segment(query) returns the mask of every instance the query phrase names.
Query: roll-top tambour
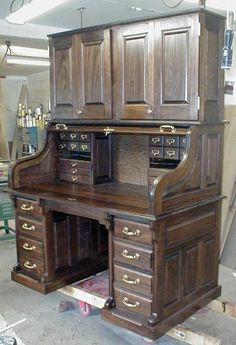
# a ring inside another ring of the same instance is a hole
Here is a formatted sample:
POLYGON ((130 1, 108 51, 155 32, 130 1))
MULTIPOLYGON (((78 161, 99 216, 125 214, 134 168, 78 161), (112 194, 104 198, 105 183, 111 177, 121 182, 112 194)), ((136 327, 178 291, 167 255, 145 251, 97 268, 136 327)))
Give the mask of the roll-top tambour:
POLYGON ((151 232, 150 228, 148 224, 134 222, 132 221, 120 219, 115 219, 115 223, 114 234, 117 237, 119 237, 137 242, 149 244, 151 245, 151 232))

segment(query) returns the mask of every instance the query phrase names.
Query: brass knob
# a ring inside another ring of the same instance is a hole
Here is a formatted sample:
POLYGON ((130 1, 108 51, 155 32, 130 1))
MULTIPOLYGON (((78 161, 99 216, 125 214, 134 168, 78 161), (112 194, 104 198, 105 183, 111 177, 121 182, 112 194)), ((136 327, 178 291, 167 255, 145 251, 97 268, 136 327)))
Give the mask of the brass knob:
POLYGON ((83 112, 82 110, 78 110, 78 114, 80 115, 84 113, 83 112))

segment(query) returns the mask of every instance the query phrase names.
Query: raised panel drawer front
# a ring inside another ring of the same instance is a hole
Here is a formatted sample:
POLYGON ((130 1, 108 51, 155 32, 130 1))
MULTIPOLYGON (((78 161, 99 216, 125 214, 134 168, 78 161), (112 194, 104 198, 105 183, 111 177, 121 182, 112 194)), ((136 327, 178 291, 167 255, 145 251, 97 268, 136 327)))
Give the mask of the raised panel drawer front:
POLYGON ((27 255, 31 257, 35 257, 41 260, 43 255, 43 246, 42 242, 37 241, 26 237, 20 236, 19 235, 17 244, 18 250, 18 252, 22 254, 27 255))
POLYGON ((19 264, 21 269, 27 273, 38 278, 42 277, 44 273, 44 260, 40 260, 28 255, 20 254, 19 255, 19 264))
POLYGON ((151 245, 151 232, 150 228, 148 224, 139 223, 127 220, 121 219, 115 219, 115 223, 114 234, 117 238, 118 237, 137 242, 151 245))
POLYGON ((115 288, 114 290, 114 294, 115 302, 117 308, 125 310, 139 314, 147 316, 147 317, 151 315, 151 311, 152 303, 151 299, 135 294, 128 292, 122 289, 115 288))
POLYGON ((25 199, 17 199, 17 213, 21 214, 28 218, 29 216, 30 218, 32 217, 40 219, 42 218, 42 209, 40 206, 40 205, 33 201, 25 199))
POLYGON ((19 216, 17 217, 16 218, 16 228, 17 232, 21 233, 28 236, 39 239, 42 239, 43 235, 42 230, 42 224, 34 221, 30 219, 24 218, 19 216))
POLYGON ((118 265, 114 265, 114 281, 115 285, 118 285, 123 288, 129 289, 135 292, 150 296, 151 294, 152 279, 152 275, 145 274, 138 271, 132 270, 118 265))
POLYGON ((132 266, 136 268, 142 269, 146 271, 151 271, 152 269, 152 250, 138 246, 133 245, 132 242, 126 242, 115 240, 114 241, 114 260, 118 262, 124 263, 127 265, 132 266))

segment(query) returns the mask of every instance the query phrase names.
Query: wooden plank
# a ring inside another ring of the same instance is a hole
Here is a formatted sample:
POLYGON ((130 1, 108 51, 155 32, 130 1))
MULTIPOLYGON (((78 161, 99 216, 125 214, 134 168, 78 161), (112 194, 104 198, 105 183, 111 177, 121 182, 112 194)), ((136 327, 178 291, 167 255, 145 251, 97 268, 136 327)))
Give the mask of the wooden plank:
POLYGON ((191 329, 181 326, 176 326, 165 334, 173 338, 184 342, 190 345, 221 345, 223 341, 219 339, 208 335, 204 333, 191 330, 191 329))
POLYGON ((219 313, 224 313, 224 314, 234 318, 236 318, 236 304, 231 303, 226 301, 222 301, 218 299, 216 299, 214 300, 208 304, 208 307, 212 310, 219 313))

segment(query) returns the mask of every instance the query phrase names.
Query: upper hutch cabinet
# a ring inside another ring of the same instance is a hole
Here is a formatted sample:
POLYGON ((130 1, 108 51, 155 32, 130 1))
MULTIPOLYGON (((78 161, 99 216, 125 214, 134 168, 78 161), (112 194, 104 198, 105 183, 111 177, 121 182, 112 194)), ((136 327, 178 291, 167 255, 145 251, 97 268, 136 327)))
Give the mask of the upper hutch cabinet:
POLYGON ((162 119, 189 120, 198 120, 198 93, 199 41, 199 19, 198 15, 183 16, 158 20, 155 23, 155 76, 154 81, 156 112, 156 117, 162 119))
POLYGON ((107 119, 111 117, 111 74, 110 29, 106 30, 99 30, 62 37, 61 39, 53 38, 51 44, 51 70, 53 115, 55 118, 100 119, 107 119))
POLYGON ((74 118, 73 109, 73 96, 72 92, 73 86, 73 80, 75 72, 73 63, 72 58, 72 36, 63 37, 58 37, 50 40, 50 64, 51 94, 52 116, 60 118, 74 118))
POLYGON ((131 119, 135 120, 142 119, 154 119, 154 91, 153 87, 154 67, 154 52, 153 48, 154 40, 154 21, 147 21, 147 22, 122 26, 113 28, 113 67, 114 89, 114 96, 113 101, 114 107, 113 111, 116 118, 123 119, 131 119))

